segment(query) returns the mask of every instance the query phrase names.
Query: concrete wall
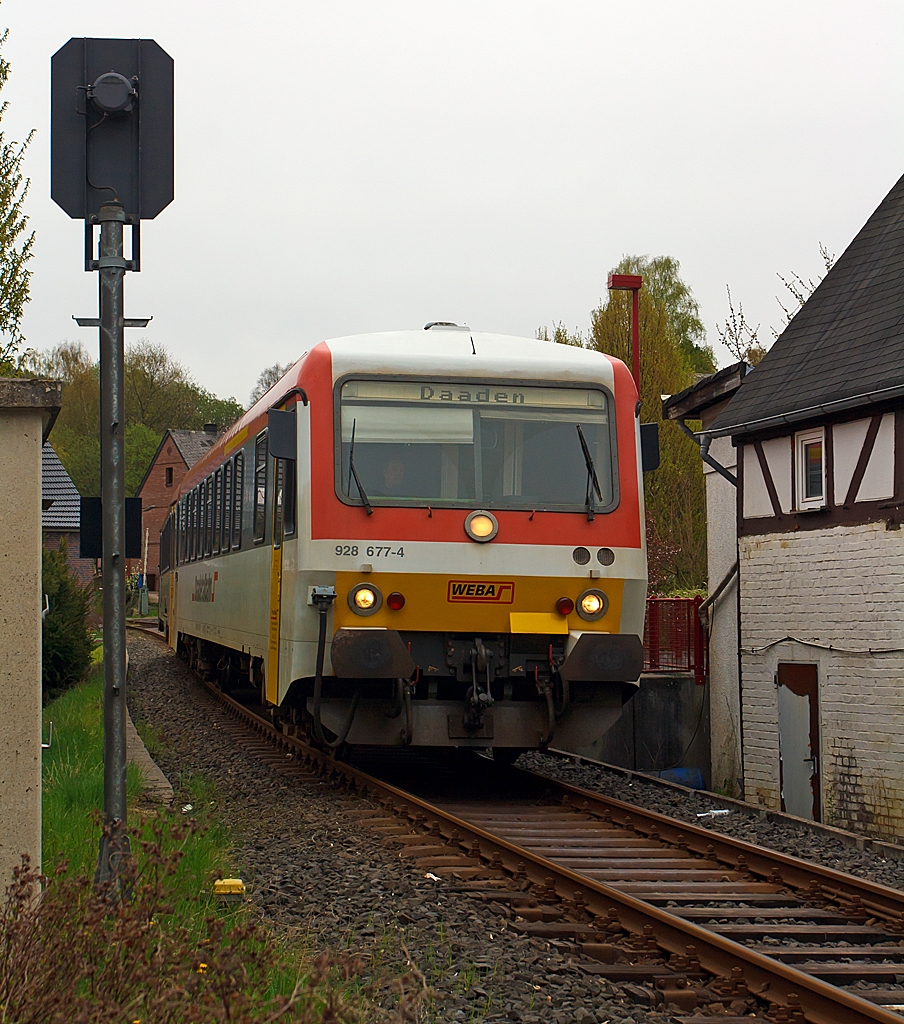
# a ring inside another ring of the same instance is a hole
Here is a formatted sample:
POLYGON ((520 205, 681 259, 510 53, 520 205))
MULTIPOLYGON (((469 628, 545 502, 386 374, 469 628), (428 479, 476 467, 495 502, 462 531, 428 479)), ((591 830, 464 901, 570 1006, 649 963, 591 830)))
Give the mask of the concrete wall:
MULTIPOLYGON (((738 652, 738 584, 736 576, 710 609, 709 693, 711 741, 711 785, 714 790, 739 797, 743 790, 741 747, 742 736, 738 652)), ((708 587, 712 594, 735 563, 737 556, 736 512, 737 489, 709 466, 704 464, 707 511, 708 587)), ((729 438, 716 438, 709 450, 714 459, 736 474, 737 452, 729 438)))
POLYGON ((904 650, 904 630, 904 531, 877 523, 740 538, 741 588, 745 798, 772 808, 780 807, 776 672, 779 662, 799 662, 817 665, 821 740, 821 789, 825 820, 832 825, 890 836, 904 831, 904 650), (847 653, 870 649, 894 653, 847 653), (834 647, 831 651, 802 641, 834 647))
POLYGON ((621 718, 600 740, 588 747, 579 749, 579 753, 623 767, 641 771, 665 769, 675 767, 698 767, 709 785, 709 723, 706 690, 688 677, 643 676, 638 693, 624 706, 621 718))
POLYGON ((55 382, 0 379, 0 594, 0 822, 0 885, 5 886, 23 853, 29 856, 33 866, 41 866, 41 497, 43 434, 49 420, 49 407, 59 408, 60 386, 55 382))

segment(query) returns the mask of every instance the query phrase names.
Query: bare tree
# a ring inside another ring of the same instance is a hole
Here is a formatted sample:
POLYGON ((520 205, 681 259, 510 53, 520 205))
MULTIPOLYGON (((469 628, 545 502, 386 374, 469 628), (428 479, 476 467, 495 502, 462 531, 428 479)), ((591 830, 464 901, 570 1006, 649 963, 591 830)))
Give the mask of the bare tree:
POLYGON ((251 392, 249 402, 249 408, 255 404, 291 367, 291 363, 284 364, 275 363, 262 371, 255 385, 251 392))
POLYGON ((781 332, 800 310, 834 264, 837 256, 829 252, 828 248, 821 241, 818 248, 826 270, 815 280, 805 278, 793 271, 787 279, 777 272, 778 277, 794 299, 789 309, 778 295, 776 299, 784 314, 784 321, 780 330, 773 329, 774 336, 778 337, 781 332))
POLYGON ((716 323, 716 329, 719 339, 736 359, 755 365, 763 358, 767 350, 758 341, 759 324, 752 328, 746 321, 742 305, 739 300, 737 311, 734 307, 729 286, 726 285, 729 308, 729 315, 723 325, 716 323))

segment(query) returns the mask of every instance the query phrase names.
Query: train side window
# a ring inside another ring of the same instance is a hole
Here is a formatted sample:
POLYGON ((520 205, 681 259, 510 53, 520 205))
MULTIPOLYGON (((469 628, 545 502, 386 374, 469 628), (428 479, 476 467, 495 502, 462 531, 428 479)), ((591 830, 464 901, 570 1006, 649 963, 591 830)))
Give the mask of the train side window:
POLYGON ((188 544, 188 561, 194 561, 196 557, 197 545, 197 493, 194 488, 189 494, 189 518, 188 529, 189 533, 188 544))
POLYGON ((233 462, 229 460, 224 465, 222 472, 222 520, 221 549, 224 553, 229 551, 231 540, 232 487, 233 462))
POLYGON ((217 469, 214 475, 214 483, 213 506, 214 504, 212 549, 214 554, 220 553, 222 526, 222 501, 223 469, 217 469))
POLYGON ((267 473, 269 458, 267 440, 267 431, 265 430, 256 438, 255 449, 255 494, 253 538, 256 543, 262 542, 265 538, 266 526, 267 473))
POLYGON ((233 508, 232 531, 232 547, 240 550, 242 537, 243 502, 244 488, 244 452, 237 452, 234 461, 233 508))
POLYGON ((200 484, 193 492, 194 509, 193 514, 193 560, 197 560, 201 553, 201 545, 202 536, 201 532, 202 524, 202 505, 201 503, 202 491, 200 484))
POLYGON ((207 481, 202 481, 199 486, 199 516, 198 557, 203 558, 205 554, 206 539, 207 531, 207 481))
POLYGON ((182 499, 178 499, 175 508, 175 564, 180 565, 182 561, 182 544, 183 540, 182 519, 183 514, 182 503, 182 499))
POLYGON ((205 555, 210 556, 212 552, 212 541, 214 529, 214 479, 211 475, 206 482, 206 519, 205 542, 205 555))
POLYGON ((180 542, 179 546, 180 558, 180 564, 184 564, 187 560, 187 543, 188 539, 187 524, 187 496, 183 496, 180 502, 180 542))
POLYGON ((158 569, 161 574, 169 570, 171 566, 171 561, 170 552, 172 540, 173 526, 173 518, 171 514, 166 521, 161 532, 159 551, 158 569))
POLYGON ((285 472, 285 460, 277 458, 274 462, 274 518, 272 542, 274 547, 278 547, 281 543, 284 534, 283 513, 283 507, 285 472))
POLYGON ((296 462, 292 460, 284 460, 283 527, 284 535, 291 536, 295 534, 296 530, 297 486, 296 479, 296 462))

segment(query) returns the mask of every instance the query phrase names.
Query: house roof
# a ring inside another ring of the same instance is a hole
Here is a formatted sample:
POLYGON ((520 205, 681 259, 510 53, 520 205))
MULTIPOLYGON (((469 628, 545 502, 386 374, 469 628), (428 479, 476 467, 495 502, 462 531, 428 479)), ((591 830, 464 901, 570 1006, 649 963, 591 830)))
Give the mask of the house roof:
POLYGON ((697 419, 706 410, 724 401, 740 387, 751 368, 746 362, 740 361, 709 375, 704 375, 692 385, 682 391, 663 400, 662 405, 662 414, 664 419, 697 419))
POLYGON ((42 504, 45 508, 42 512, 42 528, 49 529, 78 531, 80 527, 80 495, 72 481, 49 442, 45 442, 42 449, 42 504))
POLYGON ((189 469, 195 465, 208 451, 216 442, 221 435, 222 431, 174 429, 167 432, 174 442, 178 451, 189 469))
POLYGON ((138 488, 136 494, 140 495, 151 471, 156 463, 168 440, 172 440, 179 455, 185 464, 187 469, 191 469, 209 450, 222 435, 223 431, 211 430, 170 429, 165 432, 138 488))
POLYGON ((715 435, 750 433, 780 424, 812 419, 839 410, 904 396, 904 180, 902 176, 755 369, 746 378, 743 386, 706 432, 715 435))

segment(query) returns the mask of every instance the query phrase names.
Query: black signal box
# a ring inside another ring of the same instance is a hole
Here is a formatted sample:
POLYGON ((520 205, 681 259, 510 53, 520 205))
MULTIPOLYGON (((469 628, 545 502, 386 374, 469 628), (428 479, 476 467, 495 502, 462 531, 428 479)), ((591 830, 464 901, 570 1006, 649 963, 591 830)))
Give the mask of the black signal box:
MULTIPOLYGON (((102 501, 100 497, 82 496, 80 500, 80 557, 98 559, 103 557, 102 501)), ((142 501, 140 497, 126 497, 125 502, 125 558, 140 558, 142 554, 142 501)))
POLYGON ((51 105, 51 196, 70 217, 90 221, 104 204, 120 201, 129 224, 156 217, 174 198, 174 75, 172 58, 153 40, 72 38, 52 58, 51 105))

